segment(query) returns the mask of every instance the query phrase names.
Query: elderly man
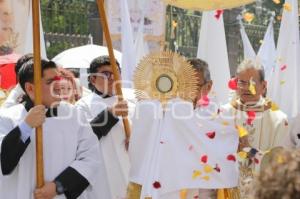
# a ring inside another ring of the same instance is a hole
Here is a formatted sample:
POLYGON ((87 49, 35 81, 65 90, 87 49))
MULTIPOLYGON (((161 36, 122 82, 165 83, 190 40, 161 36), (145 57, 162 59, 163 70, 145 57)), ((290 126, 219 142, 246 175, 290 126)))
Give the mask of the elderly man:
MULTIPOLYGON (((132 133, 129 150, 131 165, 127 198, 136 199, 146 197, 166 199, 189 198, 198 198, 215 199, 217 196, 217 189, 237 187, 238 172, 234 161, 231 161, 226 158, 227 155, 236 153, 238 146, 238 136, 235 128, 231 125, 223 126, 218 119, 212 120, 213 110, 209 104, 208 95, 212 86, 208 64, 202 60, 198 59, 188 60, 194 69, 198 78, 198 95, 191 103, 178 98, 171 99, 164 110, 159 102, 151 100, 141 100, 137 105, 136 114, 133 120, 132 133), (137 117, 140 115, 144 117, 137 117)), ((234 191, 230 190, 230 194, 234 194, 234 191)))
MULTIPOLYGON (((277 146, 282 146, 284 138, 288 132, 288 124, 286 115, 276 107, 274 103, 268 99, 263 97, 266 90, 266 84, 264 70, 262 66, 258 62, 251 60, 244 60, 238 67, 236 75, 237 84, 236 97, 233 101, 226 105, 222 111, 223 115, 234 119, 236 125, 242 135, 240 139, 240 151, 247 153, 249 152, 248 157, 250 156, 251 160, 247 158, 247 167, 245 162, 241 168, 241 174, 243 177, 240 183, 251 181, 251 177, 253 173, 251 169, 258 171, 259 165, 262 153, 269 150, 277 146)), ((243 190, 243 185, 241 187, 242 198, 247 198, 247 190, 243 190)))

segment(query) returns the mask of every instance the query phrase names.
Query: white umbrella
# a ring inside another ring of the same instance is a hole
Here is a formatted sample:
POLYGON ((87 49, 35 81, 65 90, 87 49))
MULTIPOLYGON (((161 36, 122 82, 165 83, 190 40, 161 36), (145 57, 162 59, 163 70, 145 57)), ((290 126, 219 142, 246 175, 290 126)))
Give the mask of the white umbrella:
MULTIPOLYGON (((93 45, 84 45, 86 46, 82 46, 73 48, 66 50, 55 56, 52 60, 58 65, 64 68, 89 68, 89 66, 93 59, 99 56, 104 55, 108 55, 108 51, 107 47, 103 46, 93 45)), ((115 50, 114 49, 114 54, 118 62, 121 64, 121 59, 122 55, 119 51, 115 50)))

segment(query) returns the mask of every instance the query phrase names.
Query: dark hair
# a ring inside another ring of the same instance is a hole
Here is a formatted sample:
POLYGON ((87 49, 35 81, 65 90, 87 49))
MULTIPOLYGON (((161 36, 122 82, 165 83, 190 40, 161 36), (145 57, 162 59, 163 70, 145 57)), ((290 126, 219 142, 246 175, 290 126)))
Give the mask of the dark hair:
POLYGON ((188 59, 188 61, 197 72, 201 72, 203 73, 204 81, 207 82, 211 80, 211 77, 209 69, 207 62, 204 61, 200 59, 196 58, 190 58, 192 59, 188 59))
MULTIPOLYGON (((110 61, 109 56, 105 55, 104 56, 100 56, 96 58, 91 62, 89 70, 89 73, 97 73, 98 68, 102 68, 100 67, 107 65, 111 65, 110 61)), ((116 59, 116 63, 120 71, 120 66, 117 60, 116 59)))
POLYGON ((32 59, 33 59, 33 54, 31 53, 27 54, 26 54, 19 58, 15 66, 15 72, 17 76, 19 71, 20 70, 23 65, 23 64, 32 59))
MULTIPOLYGON (((29 82, 32 83, 33 83, 34 79, 34 64, 33 59, 31 59, 23 64, 23 65, 19 71, 18 75, 19 77, 19 81, 20 85, 25 92, 26 92, 25 87, 25 83, 29 82)), ((41 76, 43 76, 43 72, 47 69, 53 68, 57 68, 56 64, 55 63, 51 61, 41 60, 41 69, 42 73, 41 76)))
MULTIPOLYGON (((110 56, 104 55, 102 56, 100 56, 96 58, 91 62, 90 67, 88 73, 92 74, 93 73, 97 73, 99 68, 103 67, 104 66, 111 65, 111 63, 109 57, 110 56)), ((90 78, 91 74, 88 78, 88 88, 93 91, 94 89, 95 91, 95 88, 90 81, 90 78)), ((121 72, 121 69, 119 64, 117 60, 116 59, 116 63, 120 72, 121 72)))
POLYGON ((80 76, 80 69, 78 68, 64 68, 69 71, 73 74, 74 78, 79 78, 80 76))

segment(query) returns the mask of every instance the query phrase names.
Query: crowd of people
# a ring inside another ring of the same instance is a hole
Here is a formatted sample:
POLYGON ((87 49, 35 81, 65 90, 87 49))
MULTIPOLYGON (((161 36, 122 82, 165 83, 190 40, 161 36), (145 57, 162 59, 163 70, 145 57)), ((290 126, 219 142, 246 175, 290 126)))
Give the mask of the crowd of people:
MULTIPOLYGON (((159 125, 163 120, 158 120, 155 114, 157 104, 147 108, 129 92, 124 92, 124 100, 119 101, 115 91, 115 80, 109 56, 99 56, 90 63, 88 80, 89 84, 89 91, 81 86, 77 69, 66 69, 49 60, 41 60, 42 79, 41 83, 42 95, 42 105, 35 105, 34 69, 33 54, 26 54, 19 59, 15 66, 18 84, 14 87, 0 109, 0 168, 0 199, 47 199, 58 198, 76 199, 117 199, 126 198, 130 199, 151 198, 171 199, 218 198, 238 198, 285 199, 300 198, 300 153, 297 148, 300 144, 300 134, 299 117, 289 122, 287 117, 272 100, 268 98, 264 70, 259 62, 252 60, 245 60, 239 65, 231 86, 234 90, 234 96, 224 105, 215 105, 209 98, 213 84, 208 65, 205 61, 195 58, 187 60, 196 72, 198 81, 198 96, 190 103, 174 107, 176 114, 185 115, 188 106, 196 116, 186 119, 180 119, 169 115, 168 111, 157 111, 167 118, 163 126, 159 125), (36 188, 35 143, 35 128, 43 126, 44 187, 36 188), (131 123, 132 133, 127 149, 122 117, 128 117, 131 123), (189 170, 200 162, 204 170, 189 170), (173 133, 158 134, 164 129, 173 133), (217 130, 206 132, 212 128, 217 130)), ((181 100, 172 100, 171 105, 181 100)), ((121 74, 121 68, 118 62, 119 72, 121 74)))

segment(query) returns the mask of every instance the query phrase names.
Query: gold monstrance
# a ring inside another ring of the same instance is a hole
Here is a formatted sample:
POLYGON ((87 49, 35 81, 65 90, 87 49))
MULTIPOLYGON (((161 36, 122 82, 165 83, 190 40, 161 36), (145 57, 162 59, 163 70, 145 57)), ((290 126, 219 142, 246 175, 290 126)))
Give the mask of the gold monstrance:
POLYGON ((155 99, 160 101, 164 106, 168 100, 178 97, 184 100, 192 102, 197 96, 198 90, 198 79, 197 74, 195 70, 189 62, 182 56, 176 53, 168 51, 161 52, 155 52, 150 54, 141 60, 137 68, 134 75, 134 86, 135 92, 137 99, 141 100, 150 99, 155 99))

